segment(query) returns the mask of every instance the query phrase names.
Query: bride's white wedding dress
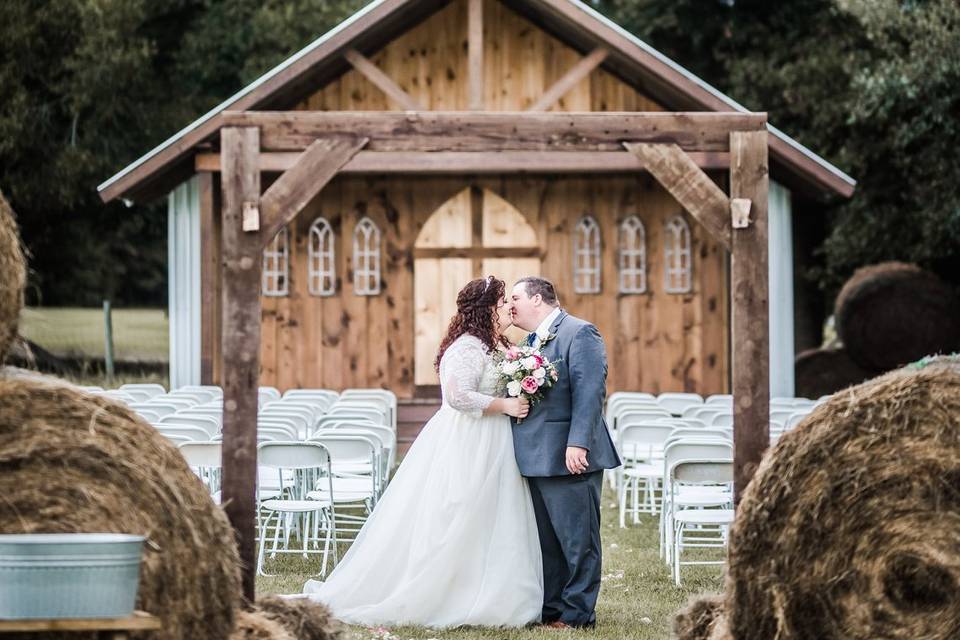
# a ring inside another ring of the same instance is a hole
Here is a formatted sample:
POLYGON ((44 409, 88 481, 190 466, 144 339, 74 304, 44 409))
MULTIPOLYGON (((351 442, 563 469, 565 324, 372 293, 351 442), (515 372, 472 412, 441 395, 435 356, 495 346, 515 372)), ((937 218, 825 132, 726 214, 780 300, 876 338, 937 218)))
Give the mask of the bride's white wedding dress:
POLYGON ((496 378, 493 362, 481 340, 466 334, 450 345, 441 360, 440 373, 443 405, 421 431, 358 537, 326 582, 308 581, 303 590, 310 598, 327 604, 337 618, 353 624, 420 625, 441 628, 463 625, 520 626, 539 620, 542 604, 542 568, 537 529, 527 481, 520 474, 515 460, 510 422, 506 415, 482 416, 482 412, 494 398, 496 378))

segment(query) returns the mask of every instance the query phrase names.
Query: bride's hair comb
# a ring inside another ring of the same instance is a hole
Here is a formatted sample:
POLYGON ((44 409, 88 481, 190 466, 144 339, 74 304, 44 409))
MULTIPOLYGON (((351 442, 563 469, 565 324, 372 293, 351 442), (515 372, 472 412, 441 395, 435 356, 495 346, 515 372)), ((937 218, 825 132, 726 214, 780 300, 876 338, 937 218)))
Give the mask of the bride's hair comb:
POLYGON ((493 277, 492 275, 489 275, 486 279, 484 288, 483 293, 486 293, 492 281, 493 277))

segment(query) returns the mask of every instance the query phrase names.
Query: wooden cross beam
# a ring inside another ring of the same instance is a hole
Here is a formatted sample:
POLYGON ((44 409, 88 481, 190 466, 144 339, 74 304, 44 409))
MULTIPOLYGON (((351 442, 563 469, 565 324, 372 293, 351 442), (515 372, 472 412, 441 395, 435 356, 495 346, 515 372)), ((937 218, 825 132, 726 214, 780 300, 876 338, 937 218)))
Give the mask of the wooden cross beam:
POLYGON ((367 151, 623 151, 622 141, 674 143, 686 151, 729 151, 729 131, 754 131, 766 128, 766 115, 751 113, 598 112, 582 113, 482 112, 340 112, 297 111, 293 112, 224 112, 222 119, 225 126, 259 127, 261 132, 261 149, 267 151, 289 151, 304 150, 318 138, 346 133, 369 138, 367 151))
POLYGON ((357 71, 378 88, 389 98, 406 110, 416 111, 424 109, 419 102, 405 91, 371 61, 354 49, 349 49, 344 52, 344 57, 357 71))
POLYGON ((261 229, 261 239, 263 247, 304 208, 356 153, 367 143, 367 138, 337 137, 318 139, 270 186, 260 199, 261 229))
POLYGON ((543 94, 527 111, 540 112, 545 111, 551 107, 603 62, 609 54, 608 50, 602 47, 598 47, 572 67, 543 94))

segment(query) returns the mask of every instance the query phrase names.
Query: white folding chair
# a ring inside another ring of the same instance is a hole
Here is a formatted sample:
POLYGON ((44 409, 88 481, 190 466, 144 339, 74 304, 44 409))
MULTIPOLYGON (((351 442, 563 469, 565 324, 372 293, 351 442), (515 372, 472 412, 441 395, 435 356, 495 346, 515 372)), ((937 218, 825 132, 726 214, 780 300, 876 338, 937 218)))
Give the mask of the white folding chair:
POLYGON ((279 442, 266 442, 258 445, 258 466, 273 470, 279 489, 278 496, 260 501, 260 508, 264 514, 260 524, 260 544, 256 571, 257 575, 266 576, 264 569, 267 541, 266 534, 272 520, 276 520, 270 557, 274 558, 278 553, 301 553, 305 559, 311 553, 322 554, 323 561, 321 575, 326 575, 328 558, 332 551, 335 566, 338 561, 338 554, 335 521, 336 515, 334 502, 330 499, 311 499, 306 496, 320 487, 326 487, 329 496, 333 496, 333 476, 330 453, 323 444, 316 442, 291 443, 279 442), (289 549, 290 538, 295 529, 299 533, 301 548, 296 550, 289 549), (321 551, 319 543, 323 531, 323 546, 321 551), (279 548, 281 533, 283 537, 283 549, 279 548))
POLYGON ((162 435, 171 439, 175 439, 179 442, 188 441, 210 441, 211 436, 204 428, 188 424, 182 424, 162 422, 154 425, 162 435))
POLYGON ((733 400, 733 396, 730 394, 714 394, 707 397, 704 401, 705 405, 719 404, 732 406, 733 400))
POLYGON ((352 420, 334 421, 325 423, 324 428, 314 433, 344 430, 361 432, 378 438, 383 448, 381 475, 381 481, 384 486, 389 482, 390 475, 396 462, 397 438, 396 432, 390 427, 382 425, 378 425, 368 421, 352 420))
POLYGON ((711 426, 720 427, 733 427, 733 414, 726 412, 721 413, 715 414, 711 420, 711 426))
POLYGON ((172 397, 168 395, 156 396, 148 400, 146 404, 165 406, 173 406, 176 410, 187 409, 199 404, 195 399, 187 397, 172 397))
POLYGON ((128 383, 120 386, 118 390, 129 393, 136 392, 139 394, 144 394, 146 398, 149 398, 162 395, 166 393, 166 389, 162 385, 154 383, 128 383))
POLYGON ((699 394, 693 393, 669 392, 665 392, 657 396, 657 405, 668 411, 673 415, 677 416, 681 416, 684 410, 692 406, 702 406, 704 402, 702 397, 699 394))
POLYGON ((633 516, 633 522, 638 524, 641 511, 657 514, 657 502, 656 493, 659 488, 663 477, 662 458, 664 442, 669 438, 674 429, 672 425, 651 423, 625 423, 618 431, 618 448, 624 465, 617 469, 618 478, 617 482, 620 526, 625 528, 625 517, 628 510, 633 516), (632 493, 631 508, 627 507, 627 493, 632 493), (643 504, 639 499, 641 481, 643 485, 643 504))
POLYGON ((208 489, 215 503, 220 505, 221 499, 222 463, 222 442, 187 442, 179 445, 179 449, 187 463, 208 489))
POLYGON ((321 486, 307 494, 307 498, 334 502, 337 508, 336 522, 338 539, 344 540, 356 535, 372 510, 379 496, 380 445, 371 435, 343 431, 339 433, 324 432, 315 435, 310 441, 322 443, 330 452, 334 477, 332 481, 332 495, 326 487, 321 486), (346 511, 360 511, 359 516, 346 511))
POLYGON ((344 405, 339 403, 331 408, 323 417, 326 418, 339 416, 362 417, 379 424, 390 426, 392 425, 386 414, 380 409, 371 406, 363 407, 348 405, 344 405))
MULTIPOLYGON (((683 548, 715 548, 724 549, 727 543, 729 527, 735 517, 732 505, 716 508, 681 508, 675 501, 671 518, 674 524, 672 557, 674 579, 677 586, 681 584, 680 575, 681 565, 723 565, 725 560, 682 560, 683 548)), ((731 458, 708 458, 706 459, 682 459, 671 465, 667 471, 670 485, 673 491, 672 501, 676 499, 676 492, 679 485, 692 486, 729 486, 733 480, 733 463, 731 458)))
POLYGON ((201 428, 205 430, 209 437, 218 434, 221 430, 221 425, 213 418, 208 416, 184 414, 178 413, 167 415, 161 418, 160 424, 171 424, 189 425, 201 428))

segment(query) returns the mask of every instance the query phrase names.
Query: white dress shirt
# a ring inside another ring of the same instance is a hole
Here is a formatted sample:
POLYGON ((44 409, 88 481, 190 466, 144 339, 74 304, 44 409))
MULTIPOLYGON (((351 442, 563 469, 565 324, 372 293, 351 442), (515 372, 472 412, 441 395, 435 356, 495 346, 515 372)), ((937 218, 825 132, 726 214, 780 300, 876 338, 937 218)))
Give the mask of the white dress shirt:
POLYGON ((560 307, 557 307, 543 320, 537 328, 534 333, 540 336, 544 336, 548 334, 553 323, 562 311, 560 307))

